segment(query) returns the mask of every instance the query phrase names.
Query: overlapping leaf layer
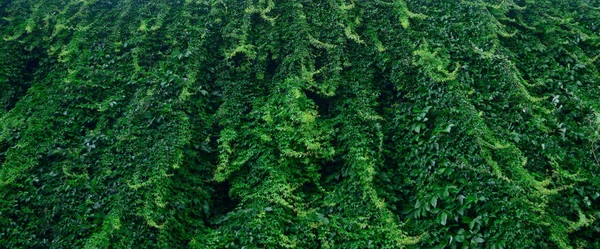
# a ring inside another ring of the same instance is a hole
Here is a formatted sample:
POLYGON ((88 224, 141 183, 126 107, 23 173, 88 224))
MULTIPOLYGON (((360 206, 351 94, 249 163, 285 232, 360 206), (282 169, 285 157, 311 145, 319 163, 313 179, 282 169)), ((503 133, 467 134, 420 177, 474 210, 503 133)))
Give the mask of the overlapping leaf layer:
POLYGON ((472 0, 468 1, 374 0, 156 0, 2 0, 0 8, 0 248, 600 248, 600 59, 600 0, 472 0))

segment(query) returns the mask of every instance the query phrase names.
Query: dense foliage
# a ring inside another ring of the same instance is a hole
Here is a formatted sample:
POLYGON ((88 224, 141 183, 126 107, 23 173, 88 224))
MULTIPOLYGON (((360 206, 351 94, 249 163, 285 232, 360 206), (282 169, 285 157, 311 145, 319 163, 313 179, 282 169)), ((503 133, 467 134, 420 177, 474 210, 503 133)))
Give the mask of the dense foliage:
POLYGON ((600 1, 596 0, 325 0, 0 0, 0 248, 495 248, 600 248, 600 35, 600 1))

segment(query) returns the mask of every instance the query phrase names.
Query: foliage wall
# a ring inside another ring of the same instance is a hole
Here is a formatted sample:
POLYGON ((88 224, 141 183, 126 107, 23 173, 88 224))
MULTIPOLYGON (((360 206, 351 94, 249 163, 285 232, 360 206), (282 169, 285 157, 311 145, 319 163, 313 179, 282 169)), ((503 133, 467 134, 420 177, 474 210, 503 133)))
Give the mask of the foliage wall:
POLYGON ((0 248, 600 248, 600 59, 600 1, 596 0, 323 0, 0 0, 0 248))

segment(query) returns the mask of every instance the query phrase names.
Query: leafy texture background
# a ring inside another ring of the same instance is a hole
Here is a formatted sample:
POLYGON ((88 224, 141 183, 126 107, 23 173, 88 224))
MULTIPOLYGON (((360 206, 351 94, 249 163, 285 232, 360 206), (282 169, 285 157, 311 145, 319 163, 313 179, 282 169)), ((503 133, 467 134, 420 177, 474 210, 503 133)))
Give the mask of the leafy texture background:
POLYGON ((0 248, 591 248, 600 248, 600 140, 600 0, 474 0, 468 1, 360 0, 156 0, 1 0, 0 9, 0 248))

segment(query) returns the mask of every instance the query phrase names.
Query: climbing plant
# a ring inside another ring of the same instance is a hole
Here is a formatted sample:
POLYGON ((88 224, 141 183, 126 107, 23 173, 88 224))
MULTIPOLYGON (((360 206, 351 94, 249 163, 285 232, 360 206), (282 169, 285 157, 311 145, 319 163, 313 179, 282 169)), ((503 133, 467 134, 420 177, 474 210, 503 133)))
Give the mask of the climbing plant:
POLYGON ((600 34, 600 0, 471 0, 467 1, 359 0, 219 0, 149 1, 127 0, 0 0, 0 248, 553 248, 600 248, 600 34))

